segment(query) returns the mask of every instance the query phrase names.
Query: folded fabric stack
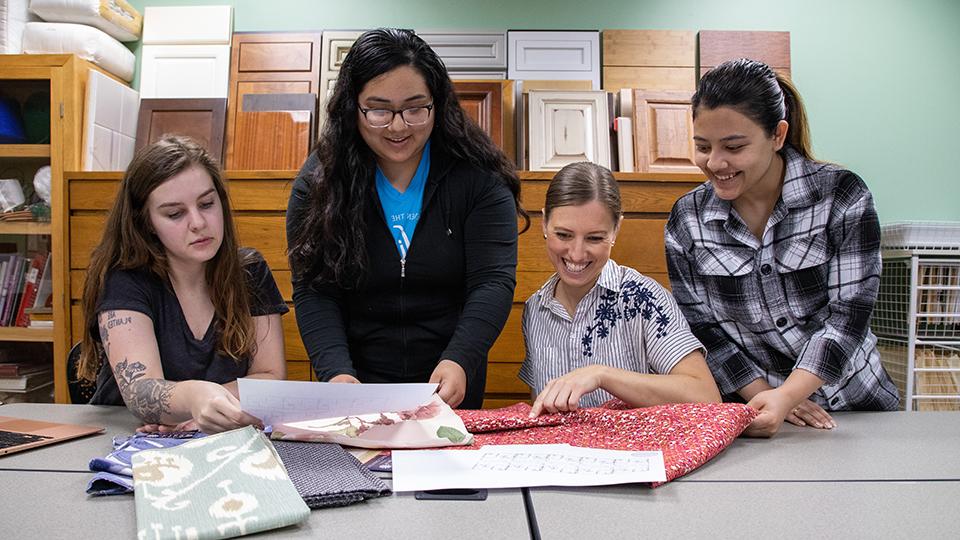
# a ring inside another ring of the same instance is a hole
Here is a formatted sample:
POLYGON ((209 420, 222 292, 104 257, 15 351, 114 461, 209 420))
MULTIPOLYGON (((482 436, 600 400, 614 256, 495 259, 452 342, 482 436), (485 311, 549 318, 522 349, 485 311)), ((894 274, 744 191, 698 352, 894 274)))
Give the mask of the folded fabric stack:
POLYGON ((141 451, 132 455, 138 538, 152 537, 158 540, 189 538, 229 538, 294 525, 308 518, 310 510, 299 496, 274 448, 261 431, 250 426, 192 440, 171 448, 141 451))
POLYGON ((600 407, 528 418, 531 406, 523 402, 502 409, 457 411, 468 431, 474 434, 474 449, 486 445, 567 443, 574 446, 609 449, 663 452, 668 482, 692 471, 716 456, 744 431, 757 414, 755 410, 742 404, 704 404, 692 403, 663 405, 646 408, 630 408, 620 400, 613 400, 600 407))
POLYGON ((337 444, 282 441, 272 441, 284 464, 291 479, 301 497, 311 509, 344 506, 390 494, 389 487, 355 458, 337 444))
POLYGON ((133 492, 133 475, 131 461, 133 455, 143 450, 157 449, 174 447, 195 438, 203 437, 203 433, 193 431, 158 434, 154 433, 138 433, 132 436, 118 436, 113 439, 114 451, 102 458, 95 458, 90 461, 89 468, 95 474, 88 484, 87 493, 96 496, 115 495, 133 492))
MULTIPOLYGON (((338 444, 273 441, 273 445, 299 495, 311 509, 343 506, 390 494, 389 487, 338 444)), ((132 456, 143 450, 153 450, 174 447, 204 435, 198 432, 177 432, 173 433, 140 433, 127 437, 115 437, 113 443, 115 450, 105 457, 91 460, 89 467, 95 474, 88 484, 87 493, 94 496, 116 495, 134 492, 132 456)))

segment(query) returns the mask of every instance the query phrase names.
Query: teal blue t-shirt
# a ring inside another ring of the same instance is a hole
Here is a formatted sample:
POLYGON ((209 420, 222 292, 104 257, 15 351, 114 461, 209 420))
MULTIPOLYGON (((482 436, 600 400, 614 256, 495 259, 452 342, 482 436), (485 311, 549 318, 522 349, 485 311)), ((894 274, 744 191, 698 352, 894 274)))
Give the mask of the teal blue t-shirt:
POLYGON ((384 212, 386 222, 394 238, 401 258, 405 259, 416 226, 419 220, 425 186, 430 167, 430 142, 428 141, 424 148, 422 156, 417 169, 406 190, 402 193, 395 189, 379 167, 376 170, 376 187, 384 212))

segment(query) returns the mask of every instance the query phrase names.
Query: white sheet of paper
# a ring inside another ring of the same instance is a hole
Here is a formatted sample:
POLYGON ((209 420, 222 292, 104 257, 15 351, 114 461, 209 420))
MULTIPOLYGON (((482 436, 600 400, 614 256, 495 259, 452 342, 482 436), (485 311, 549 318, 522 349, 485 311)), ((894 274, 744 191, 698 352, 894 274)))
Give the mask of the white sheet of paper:
POLYGON ((621 451, 575 447, 564 444, 551 445, 487 445, 478 450, 396 450, 392 451, 393 489, 398 492, 440 489, 469 488, 500 488, 546 486, 581 486, 666 481, 662 452, 621 451))
POLYGON ((238 384, 241 406, 243 410, 261 419, 265 424, 274 425, 279 423, 414 409, 430 401, 437 387, 436 383, 358 384, 349 384, 239 378, 238 384))

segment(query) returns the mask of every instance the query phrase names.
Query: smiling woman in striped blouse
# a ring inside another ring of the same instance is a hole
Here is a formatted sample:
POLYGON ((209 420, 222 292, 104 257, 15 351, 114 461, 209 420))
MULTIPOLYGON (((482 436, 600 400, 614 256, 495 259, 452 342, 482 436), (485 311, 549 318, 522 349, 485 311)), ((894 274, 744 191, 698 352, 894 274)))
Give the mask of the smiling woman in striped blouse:
POLYGON ((703 347, 693 334, 670 294, 655 281, 628 267, 620 266, 609 257, 622 221, 619 188, 609 169, 587 162, 568 165, 556 174, 546 193, 543 226, 548 258, 557 271, 525 304, 522 324, 527 353, 519 375, 532 389, 535 400, 531 415, 597 406, 615 396, 636 408, 671 402, 720 402, 720 394, 703 357, 703 347))

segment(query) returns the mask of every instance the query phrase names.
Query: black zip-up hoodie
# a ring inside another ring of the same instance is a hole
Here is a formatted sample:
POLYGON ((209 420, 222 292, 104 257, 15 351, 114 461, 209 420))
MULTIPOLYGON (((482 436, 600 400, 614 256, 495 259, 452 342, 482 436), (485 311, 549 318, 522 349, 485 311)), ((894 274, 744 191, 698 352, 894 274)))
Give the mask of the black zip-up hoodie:
MULTIPOLYGON (((482 405, 488 351, 500 333, 510 311, 516 280, 517 248, 517 219, 514 200, 505 182, 495 174, 455 160, 434 148, 431 154, 431 166, 425 186, 420 217, 405 260, 401 259, 372 181, 364 209, 365 243, 368 265, 363 283, 356 289, 347 289, 334 285, 294 280, 293 300, 300 333, 317 377, 323 382, 339 374, 350 374, 365 382, 426 382, 439 361, 446 358, 460 364, 467 376, 467 392, 461 408, 478 408, 482 405)), ((311 154, 294 183, 286 213, 288 239, 300 224, 307 205, 308 179, 320 164, 315 152, 311 154)))

